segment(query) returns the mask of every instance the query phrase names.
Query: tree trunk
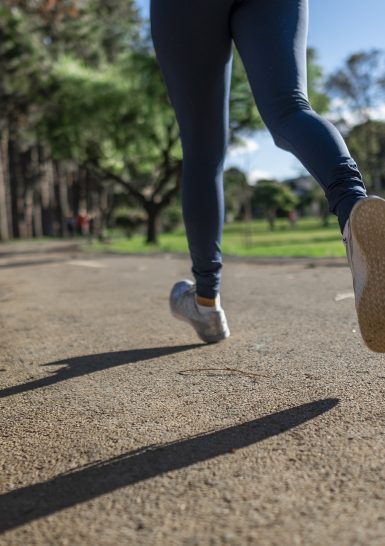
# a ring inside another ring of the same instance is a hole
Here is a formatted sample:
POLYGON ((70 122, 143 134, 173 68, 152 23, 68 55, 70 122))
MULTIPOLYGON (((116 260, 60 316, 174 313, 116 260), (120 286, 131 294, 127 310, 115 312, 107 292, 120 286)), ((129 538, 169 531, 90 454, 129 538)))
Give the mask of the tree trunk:
POLYGON ((78 206, 79 210, 82 210, 87 211, 87 170, 83 167, 79 167, 78 170, 78 183, 79 187, 78 206))
POLYGON ((158 238, 159 232, 159 224, 161 208, 158 206, 149 206, 146 211, 147 213, 147 233, 146 244, 158 244, 159 242, 158 238))
POLYGON ((68 229, 67 224, 69 217, 69 210, 67 184, 67 179, 68 177, 67 172, 62 162, 56 161, 54 165, 55 165, 56 180, 57 184, 58 218, 60 226, 60 236, 68 236, 68 229))
POLYGON ((40 177, 40 171, 38 149, 36 145, 33 145, 29 150, 22 155, 23 174, 24 182, 24 236, 31 239, 34 235, 34 220, 35 198, 35 193, 40 177))
MULTIPOLYGON (((0 241, 7 241, 9 238, 8 222, 7 203, 7 194, 6 187, 7 189, 6 178, 6 170, 4 166, 3 159, 3 146, 0 146, 0 241)), ((2 140, 2 131, 1 133, 1 142, 2 140)))
POLYGON ((99 240, 103 240, 108 226, 108 222, 112 207, 113 203, 113 199, 109 199, 109 188, 105 187, 101 185, 98 192, 98 205, 95 220, 95 234, 98 236, 99 240))
POLYGON ((25 190, 24 199, 24 219, 23 236, 27 238, 32 238, 33 234, 33 186, 29 184, 28 185, 25 190))
POLYGON ((4 179, 5 191, 5 199, 7 215, 7 224, 8 234, 9 238, 12 238, 12 214, 11 191, 10 187, 9 158, 9 129, 7 125, 4 125, 2 129, 1 136, 0 147, 2 159, 2 174, 4 179))
POLYGON ((41 154, 40 159, 42 167, 42 174, 40 183, 41 197, 42 218, 43 236, 50 236, 54 235, 54 176, 52 160, 46 158, 46 153, 43 149, 39 149, 41 154))
POLYGON ((33 236, 39 238, 43 236, 42 214, 40 198, 39 194, 35 194, 35 201, 33 207, 33 236))
POLYGON ((275 211, 270 211, 267 213, 267 217, 270 229, 272 232, 275 228, 276 211, 275 213, 275 211))
POLYGON ((381 195, 382 187, 382 181, 381 176, 378 171, 374 171, 373 176, 373 188, 376 195, 381 195))
POLYGON ((328 227, 329 225, 329 213, 324 213, 322 216, 322 227, 328 227))
POLYGON ((23 197, 20 195, 22 187, 22 176, 20 166, 20 156, 15 135, 11 134, 9 140, 9 168, 11 196, 12 220, 12 227, 13 237, 18 238, 21 236, 21 228, 20 221, 22 218, 21 206, 23 205, 23 197))

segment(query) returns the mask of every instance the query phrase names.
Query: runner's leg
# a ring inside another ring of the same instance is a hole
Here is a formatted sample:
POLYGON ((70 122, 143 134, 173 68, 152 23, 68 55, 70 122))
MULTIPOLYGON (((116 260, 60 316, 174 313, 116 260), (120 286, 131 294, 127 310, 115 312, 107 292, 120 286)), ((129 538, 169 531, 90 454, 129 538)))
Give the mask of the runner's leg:
POLYGON ((152 39, 157 57, 179 125, 183 153, 182 196, 183 215, 192 263, 192 269, 197 285, 197 295, 206 298, 214 298, 219 294, 222 263, 221 250, 221 241, 224 218, 223 167, 229 135, 229 98, 232 62, 232 43, 229 25, 230 0, 151 0, 150 12, 152 39))
POLYGON ((361 175, 340 133, 331 123, 317 114, 308 103, 307 88, 306 48, 308 25, 308 0, 241 0, 234 5, 231 15, 231 30, 234 41, 244 64, 256 103, 261 115, 278 146, 293 153, 321 185, 329 202, 330 210, 338 216, 341 233, 355 203, 367 195, 361 175))

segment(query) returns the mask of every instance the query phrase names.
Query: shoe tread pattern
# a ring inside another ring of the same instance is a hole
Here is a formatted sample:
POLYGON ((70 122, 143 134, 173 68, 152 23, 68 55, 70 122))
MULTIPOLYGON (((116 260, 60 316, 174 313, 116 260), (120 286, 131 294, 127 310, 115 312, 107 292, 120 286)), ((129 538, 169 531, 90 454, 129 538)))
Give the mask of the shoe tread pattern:
POLYGON ((363 281, 363 286, 357 288, 362 289, 361 297, 356 305, 357 313, 360 330, 365 343, 372 350, 376 352, 385 352, 385 200, 372 198, 358 202, 351 215, 351 234, 365 263, 367 276, 363 281))

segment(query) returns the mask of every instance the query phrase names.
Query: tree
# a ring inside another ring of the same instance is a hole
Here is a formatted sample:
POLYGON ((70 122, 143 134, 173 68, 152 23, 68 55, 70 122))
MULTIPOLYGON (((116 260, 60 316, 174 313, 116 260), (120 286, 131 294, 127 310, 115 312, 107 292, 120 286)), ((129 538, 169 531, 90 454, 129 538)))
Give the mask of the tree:
POLYGON ((181 170, 180 149, 176 122, 170 111, 164 108, 164 89, 153 58, 137 53, 120 65, 105 65, 96 71, 74 59, 63 57, 52 72, 51 85, 51 102, 40 128, 41 137, 48 140, 55 158, 65 160, 74 159, 95 174, 101 184, 120 184, 136 202, 138 207, 145 210, 147 217, 147 242, 156 242, 158 231, 160 214, 178 192, 181 170))
POLYGON ((372 118, 376 107, 383 103, 385 91, 385 52, 376 48, 371 50, 358 52, 353 54, 346 59, 344 66, 333 73, 329 78, 327 82, 327 88, 331 94, 342 99, 354 116, 354 123, 362 123, 372 118))
POLYGON ((310 176, 302 176, 292 179, 285 180, 283 183, 289 187, 297 197, 298 201, 296 207, 297 212, 301 215, 315 214, 319 214, 321 218, 323 227, 327 227, 329 221, 330 211, 327 199, 324 191, 318 182, 314 178, 310 176))
POLYGON ((247 183, 247 178, 243 172, 236 168, 231 168, 224 172, 224 186, 225 208, 227 221, 232 218, 236 219, 251 220, 251 205, 252 187, 247 183))
POLYGON ((114 63, 120 56, 125 56, 131 47, 140 40, 140 33, 141 21, 135 0, 5 0, 6 5, 14 7, 21 13, 27 16, 33 34, 40 37, 51 57, 56 58, 61 55, 72 55, 84 61, 90 66, 96 66, 104 62, 114 63))
POLYGON ((95 196, 99 195, 98 209, 102 212, 103 189, 98 187, 98 179, 80 168, 74 177, 74 157, 67 157, 67 168, 60 157, 53 158, 50 139, 44 137, 41 129, 48 110, 53 106, 52 68, 62 51, 69 51, 96 67, 102 63, 128 55, 132 44, 139 36, 137 9, 133 1, 105 0, 6 0, 0 8, 0 66, 2 73, 0 88, 0 99, 2 107, 0 115, 0 240, 5 240, 10 233, 17 237, 45 234, 62 233, 70 193, 75 201, 86 196, 89 203, 96 203, 95 196))
POLYGON ((275 221, 278 210, 287 213, 295 209, 297 202, 297 198, 289 187, 275 180, 259 180, 253 190, 252 202, 254 208, 261 211, 268 221, 271 230, 274 230, 275 226, 275 221))
POLYGON ((262 129, 264 125, 256 106, 248 80, 238 50, 234 47, 230 99, 230 130, 229 145, 237 145, 241 143, 240 137, 244 131, 249 132, 262 129))
MULTIPOLYGON (((28 172, 24 169, 23 160, 27 160, 27 155, 22 155, 30 147, 36 144, 33 133, 33 128, 40 114, 39 105, 43 96, 43 87, 45 79, 45 70, 48 66, 46 53, 37 35, 30 32, 30 22, 20 10, 3 5, 0 9, 0 69, 2 76, 0 84, 0 102, 1 106, 0 117, 0 240, 6 240, 12 232, 17 237, 20 232, 20 219, 25 223, 31 216, 31 195, 36 179, 28 167, 28 172)), ((29 231, 30 226, 25 226, 25 230, 29 231)))
POLYGON ((348 109, 352 119, 346 119, 346 115, 342 111, 342 120, 346 132, 357 122, 361 127, 360 132, 365 135, 365 141, 370 145, 365 145, 360 153, 361 163, 368 168, 370 186, 377 192, 381 191, 381 177, 378 171, 378 161, 373 151, 374 143, 377 139, 376 132, 376 126, 369 122, 376 117, 376 109, 383 103, 385 95, 385 52, 376 48, 371 50, 358 52, 350 56, 346 61, 344 66, 331 75, 328 81, 328 89, 335 96, 340 98, 348 109))
POLYGON ((309 100, 314 110, 320 114, 327 112, 330 106, 330 100, 324 89, 324 77, 322 68, 318 63, 318 58, 316 50, 313 48, 307 48, 307 70, 308 92, 309 100))
POLYGON ((352 155, 355 157, 366 184, 370 188, 376 188, 377 192, 381 189, 385 189, 385 123, 381 121, 369 120, 352 128, 347 135, 346 140, 352 155))
MULTIPOLYGON (((177 122, 154 52, 143 47, 113 65, 100 65, 97 70, 69 57, 61 57, 51 74, 50 89, 50 99, 41 128, 41 137, 48 140, 55 156, 61 159, 74 159, 97 174, 101 183, 115 182, 124 187, 147 216, 146 243, 157 243, 160 217, 166 207, 170 205, 179 192, 182 169, 182 152, 177 122)), ((257 128, 261 123, 251 95, 242 96, 244 83, 235 80, 235 111, 233 115, 233 139, 245 123, 257 128)))
MULTIPOLYGON (((75 212, 87 201, 90 207, 97 207, 101 218, 107 218, 105 202, 114 203, 110 198, 119 184, 147 217, 146 241, 157 242, 161 213, 178 197, 182 167, 182 152, 177 123, 153 49, 147 22, 142 23, 134 0, 4 0, 0 20, 0 66, 3 75, 0 90, 2 109, 0 116, 1 148, 0 167, 0 238, 7 238, 12 216, 13 236, 64 232, 66 214, 75 212)), ((263 127, 239 55, 235 49, 230 100, 230 143, 236 143, 242 131, 253 131, 263 127)), ((310 76, 310 91, 318 86, 320 73, 315 69, 310 76)))

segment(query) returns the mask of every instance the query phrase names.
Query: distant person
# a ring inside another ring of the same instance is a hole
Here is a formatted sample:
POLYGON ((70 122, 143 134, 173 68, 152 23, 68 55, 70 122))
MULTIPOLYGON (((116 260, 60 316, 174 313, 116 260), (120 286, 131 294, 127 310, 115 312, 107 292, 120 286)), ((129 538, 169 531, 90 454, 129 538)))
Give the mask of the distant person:
POLYGON ((74 237, 76 229, 76 223, 74 218, 72 214, 70 214, 66 216, 66 229, 68 233, 68 234, 71 238, 74 237))
POLYGON ((88 235, 90 222, 89 216, 86 210, 84 209, 80 209, 77 215, 77 226, 79 234, 84 236, 88 235))
POLYGON ((308 101, 306 56, 308 21, 308 0, 151 0, 150 12, 152 40, 157 57, 179 125, 183 153, 182 208, 195 282, 186 279, 176 283, 170 293, 171 312, 178 318, 189 322, 204 342, 217 342, 231 335, 220 299, 221 271, 222 266, 221 241, 224 218, 223 167, 229 136, 229 100, 234 42, 244 65, 257 107, 277 146, 293 153, 320 184, 324 191, 331 211, 337 216, 352 271, 359 325, 365 342, 374 351, 385 352, 385 199, 368 195, 360 173, 341 135, 333 125, 314 111, 308 101))

